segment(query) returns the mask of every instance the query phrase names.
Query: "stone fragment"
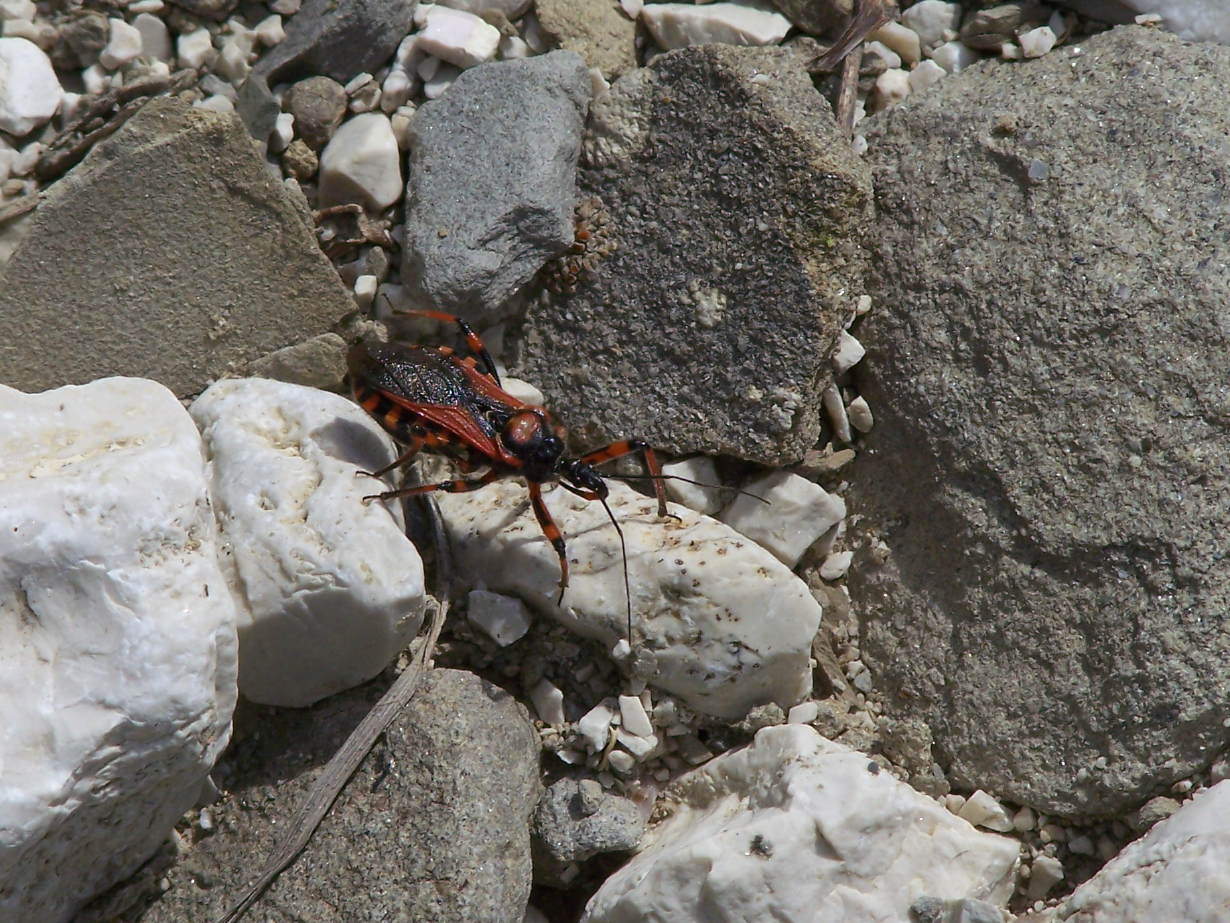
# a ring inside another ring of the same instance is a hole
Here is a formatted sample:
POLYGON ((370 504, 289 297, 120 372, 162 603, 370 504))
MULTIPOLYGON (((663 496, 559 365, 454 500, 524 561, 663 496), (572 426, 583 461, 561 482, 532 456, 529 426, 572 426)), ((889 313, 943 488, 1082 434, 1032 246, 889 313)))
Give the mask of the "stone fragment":
POLYGON ((861 360, 865 354, 865 349, 857 338, 843 329, 838 335, 837 345, 833 353, 832 360, 835 375, 840 375, 846 372, 861 360))
POLYGON ((1050 15, 1048 8, 1035 0, 1014 0, 1014 2, 1004 3, 972 12, 962 25, 959 34, 961 42, 971 48, 995 52, 1006 42, 1014 41, 1019 33, 1045 23, 1050 15))
POLYGON ((904 920, 918 892, 948 897, 976 897, 1000 905, 1011 895, 1018 848, 1016 841, 977 831, 874 765, 867 756, 825 739, 808 725, 792 724, 761 729, 750 746, 726 753, 676 781, 664 795, 672 812, 645 833, 638 855, 608 878, 590 901, 582 918, 587 923, 644 919, 704 920, 708 907, 720 906, 730 920, 904 920))
POLYGON ((101 52, 107 42, 109 30, 107 18, 100 13, 82 10, 73 15, 60 28, 57 42, 50 51, 55 66, 65 70, 87 67, 96 63, 101 52))
POLYGON ((793 567, 809 547, 826 532, 844 519, 846 512, 845 502, 839 497, 828 493, 817 484, 797 475, 782 471, 774 471, 745 485, 746 494, 738 495, 720 516, 727 525, 761 545, 788 567, 793 567))
POLYGON ((889 21, 868 35, 870 39, 882 42, 886 46, 898 54, 905 65, 910 66, 918 63, 922 58, 922 52, 920 40, 918 34, 898 21, 889 21))
POLYGON ((1056 34, 1047 26, 1041 26, 1020 35, 1018 40, 1022 55, 1026 58, 1035 58, 1043 56, 1052 50, 1056 43, 1056 34))
POLYGON ((706 456, 695 456, 662 465, 663 473, 671 477, 686 478, 687 480, 667 480, 664 486, 670 498, 698 512, 712 516, 724 505, 727 492, 721 490, 721 482, 714 461, 706 456))
MULTIPOLYGON (((612 705, 605 702, 595 706, 578 721, 578 731, 586 743, 590 752, 601 753, 606 747, 610 738, 610 728, 617 711, 612 705)), ((616 702, 612 698, 611 703, 616 702)))
POLYGON ((877 414, 866 460, 847 495, 888 551, 851 569, 850 595, 864 618, 862 652, 891 713, 926 719, 956 783, 1058 815, 1106 816, 1126 811, 1176 781, 1202 771, 1225 743, 1225 699, 1207 682, 1230 662, 1230 640, 1206 628, 1222 616, 1230 574, 1221 557, 1230 524, 1230 484, 1222 472, 1230 447, 1224 404, 1222 306, 1230 301, 1230 274, 1205 260, 1211 251, 1190 235, 1195 226, 1220 235, 1225 216, 1210 204, 1207 178, 1225 166, 1217 151, 1230 129, 1216 86, 1230 79, 1230 48, 1183 43, 1164 32, 1129 26, 1082 39, 1079 48, 1009 65, 990 60, 876 120, 868 130, 881 210, 874 280, 878 308, 858 328, 868 352, 856 384, 877 414), (1031 184, 1028 171, 1043 150, 1051 180, 1031 184), (1040 283, 1059 264, 1069 267, 1062 278, 1040 283), (1094 362, 1087 345, 1095 335, 1100 345, 1094 362))
POLYGON ((213 65, 214 72, 232 84, 240 84, 246 77, 251 69, 248 60, 247 40, 231 36, 225 40, 213 65))
MULTIPOLYGON (((637 644, 653 651, 657 671, 648 681, 707 714, 739 718, 752 706, 772 701, 789 708, 810 690, 809 651, 822 612, 804 584, 768 553, 723 525, 677 505, 671 509, 681 521, 657 519, 655 502, 619 483, 610 481, 609 507, 623 530, 637 644)), ((504 481, 473 492, 441 495, 440 502, 460 578, 482 583, 492 591, 516 595, 580 635, 598 640, 608 648, 626 635, 627 607, 620 542, 603 508, 557 488, 543 497, 567 540, 571 580, 560 606, 556 605, 560 575, 557 556, 524 501, 524 485, 504 481)))
POLYGON ((373 73, 386 64, 393 52, 413 27, 417 0, 306 0, 299 11, 285 24, 285 39, 264 55, 253 68, 254 77, 271 85, 311 76, 323 75, 344 83, 360 72, 373 73))
POLYGON ((163 20, 150 13, 141 13, 133 19, 133 25, 141 35, 141 54, 161 61, 170 62, 174 57, 174 52, 169 32, 163 20))
POLYGON ((849 551, 831 553, 825 559, 820 568, 820 575, 822 579, 832 582, 840 579, 846 575, 853 560, 853 552, 849 551))
POLYGON ((561 870, 570 863, 583 862, 601 853, 626 852, 635 849, 646 827, 646 819, 636 804, 628 798, 603 791, 595 781, 565 778, 547 787, 535 812, 532 829, 536 879, 559 879, 561 870))
POLYGON ((569 291, 547 291, 532 305, 510 361, 516 371, 539 385, 580 443, 596 446, 634 434, 673 454, 725 454, 772 465, 798 460, 820 435, 819 391, 831 373, 828 360, 853 290, 862 290, 863 253, 861 239, 870 219, 870 174, 836 130, 829 108, 789 50, 708 45, 668 54, 621 78, 592 106, 580 182, 590 214, 581 222, 593 241, 569 291), (723 106, 714 106, 714 87, 722 87, 723 106))
POLYGON ((502 15, 506 20, 511 21, 519 19, 530 7, 532 0, 437 0, 437 5, 467 12, 480 16, 496 14, 502 15))
POLYGON ((863 396, 859 396, 851 401, 846 408, 847 417, 851 426, 861 433, 868 433, 874 426, 874 418, 869 405, 863 396))
POLYGON ((200 29, 179 35, 176 42, 176 52, 178 61, 181 67, 197 69, 212 63, 216 57, 217 53, 212 44, 212 36, 206 28, 200 29))
POLYGON ((1134 830, 1140 833, 1147 831, 1160 821, 1174 814, 1181 806, 1179 802, 1174 799, 1163 796, 1158 796, 1151 799, 1142 806, 1129 814, 1126 820, 1129 826, 1134 830))
POLYGON ((929 52, 928 56, 948 74, 955 74, 981 60, 981 55, 973 49, 957 41, 950 41, 942 44, 929 52))
POLYGON ((294 116, 287 111, 278 115, 268 141, 270 153, 280 153, 286 149, 294 138, 294 116))
POLYGON ((254 29, 257 38, 263 46, 267 48, 275 46, 285 40, 286 34, 281 16, 275 13, 257 23, 254 29))
POLYGON ((611 79, 637 67, 635 39, 637 24, 609 0, 537 0, 535 8, 542 33, 554 46, 580 54, 590 67, 596 68, 606 77, 611 79))
POLYGON ((418 47, 424 52, 461 68, 468 68, 494 58, 500 39, 500 31, 474 14, 436 5, 428 8, 422 15, 421 29, 416 35, 418 47))
POLYGON ((922 62, 909 72, 909 93, 916 93, 921 92, 934 85, 944 78, 948 73, 933 60, 928 59, 922 62))
POLYGON ((318 158, 314 151, 300 139, 295 139, 287 148, 283 155, 283 163, 288 173, 297 180, 301 182, 306 181, 316 174, 318 167, 318 158))
POLYGON ((0 0, 0 22, 7 24, 15 20, 33 21, 36 14, 37 8, 33 0, 0 0))
POLYGON ((133 60, 142 53, 142 34, 136 27, 121 19, 112 17, 109 21, 109 41, 100 54, 99 63, 108 70, 115 70, 133 60))
POLYGON ((1230 10, 1219 0, 1117 0, 1116 5, 1144 14, 1160 15, 1165 29, 1188 41, 1211 42, 1230 45, 1230 10))
MULTIPOLYGON (((291 913, 311 923, 347 923, 365 920, 521 922, 531 886, 530 822, 542 788, 538 782, 539 742, 525 709, 505 691, 466 672, 438 668, 429 671, 347 785, 299 859, 278 877, 257 907, 256 920, 291 913)), ((256 858, 266 856, 328 762, 389 685, 383 677, 307 709, 254 708, 251 722, 236 729, 236 743, 216 773, 232 794, 210 807, 216 833, 199 839, 166 878, 170 888, 141 917, 142 923, 200 923, 222 919, 234 898, 252 878, 256 858)))
POLYGON ((342 380, 346 372, 345 356, 348 346, 345 340, 331 331, 272 352, 249 363, 244 372, 252 377, 266 378, 325 390, 342 391, 342 380))
POLYGON ((566 720, 564 708, 563 692, 548 680, 544 678, 529 690, 529 697, 540 720, 546 724, 558 727, 564 724, 566 720))
POLYGON ((25 136, 51 119, 61 104, 63 91, 47 54, 27 38, 6 37, 0 39, 0 130, 16 137, 25 136))
POLYGON ((877 77, 874 86, 874 103, 876 110, 888 109, 904 100, 910 93, 912 86, 909 72, 899 69, 889 69, 877 77))
POLYGON ((873 67, 872 73, 877 75, 890 68, 902 68, 902 59, 898 54, 880 41, 869 41, 863 45, 863 68, 873 67))
POLYGON ((88 385, 28 395, 0 385, 0 736, 4 783, 0 798, 0 920, 64 923, 93 896, 128 876, 155 852, 184 811, 192 807, 214 762, 227 744, 236 696, 236 607, 221 570, 200 437, 176 397, 155 382, 111 377, 88 385))
POLYGON ((468 595, 467 619, 502 647, 512 644, 528 633, 532 620, 529 611, 521 600, 484 590, 473 590, 468 595))
POLYGON ((977 790, 967 798, 957 815, 972 825, 1003 833, 1010 832, 1013 828, 1012 819, 1004 807, 992 796, 981 790, 977 790))
POLYGON ((326 331, 354 306, 316 242, 303 207, 272 176, 236 118, 195 110, 175 99, 150 100, 116 133, 93 148, 85 160, 45 192, 27 233, 0 275, 0 342, 23 343, 23 349, 0 352, 0 380, 33 389, 127 372, 157 379, 179 394, 197 394, 207 382, 270 351, 326 331))
POLYGON ((240 689, 249 701, 299 708, 370 679, 386 667, 420 627, 425 603, 422 564, 404 532, 399 508, 364 504, 360 498, 374 489, 369 479, 356 478, 356 472, 376 470, 394 457, 391 444, 371 418, 346 398, 301 386, 262 379, 230 379, 211 386, 190 408, 204 438, 211 458, 212 495, 237 597, 245 602, 240 621, 240 689))
POLYGON ((582 60, 574 53, 563 51, 525 60, 490 63, 464 72, 446 98, 419 108, 412 123, 402 279, 414 299, 475 321, 488 322, 496 318, 500 305, 532 278, 546 259, 558 255, 572 243, 576 158, 591 83, 582 60))
POLYGON ((318 152, 327 143, 339 126, 346 113, 347 99, 344 89, 338 82, 328 77, 317 76, 294 83, 287 91, 283 101, 284 108, 294 116, 297 133, 309 147, 318 152))
POLYGON ((720 2, 701 5, 682 3, 648 3, 641 10, 640 17, 657 45, 665 50, 710 43, 742 45, 770 45, 779 43, 791 28, 790 21, 767 4, 747 0, 743 2, 720 2))
POLYGON ((225 20, 238 4, 238 0, 168 0, 174 5, 197 17, 219 21, 225 20))
POLYGON ((320 207, 356 202, 373 211, 380 211, 398 201, 403 190, 399 148, 388 117, 381 112, 368 112, 357 115, 343 123, 321 152, 318 196, 320 207))
POLYGON ((772 0, 772 5, 802 31, 818 36, 831 32, 839 32, 846 24, 853 10, 853 0, 772 0))
POLYGON ((915 32, 918 36, 923 53, 928 54, 937 47, 955 36, 959 28, 962 11, 961 4, 944 0, 920 0, 902 12, 900 23, 915 32))
POLYGON ((618 699, 621 717, 621 726, 630 733, 639 736, 648 737, 653 735, 653 726, 645 709, 638 696, 622 695, 618 699))

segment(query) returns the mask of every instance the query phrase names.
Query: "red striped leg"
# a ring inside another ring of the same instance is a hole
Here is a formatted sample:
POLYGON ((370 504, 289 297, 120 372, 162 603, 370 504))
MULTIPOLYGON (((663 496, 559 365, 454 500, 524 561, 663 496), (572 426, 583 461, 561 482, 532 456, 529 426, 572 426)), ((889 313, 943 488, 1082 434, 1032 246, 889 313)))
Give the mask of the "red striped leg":
POLYGON ((385 501, 437 491, 456 493, 473 491, 508 475, 504 472, 496 469, 492 469, 480 477, 472 480, 457 479, 439 483, 402 488, 362 498, 365 503, 374 500, 385 501))
POLYGON ((533 481, 528 481, 528 486, 532 507, 543 533, 550 542, 555 550, 559 559, 561 575, 557 600, 557 605, 561 602, 569 580, 569 575, 565 541, 559 528, 554 521, 542 498, 541 485, 533 481))
POLYGON ((668 514, 661 467, 652 448, 644 440, 632 439, 617 442, 591 452, 581 457, 580 462, 596 466, 630 454, 639 453, 651 478, 658 503, 658 515, 665 518, 668 514))

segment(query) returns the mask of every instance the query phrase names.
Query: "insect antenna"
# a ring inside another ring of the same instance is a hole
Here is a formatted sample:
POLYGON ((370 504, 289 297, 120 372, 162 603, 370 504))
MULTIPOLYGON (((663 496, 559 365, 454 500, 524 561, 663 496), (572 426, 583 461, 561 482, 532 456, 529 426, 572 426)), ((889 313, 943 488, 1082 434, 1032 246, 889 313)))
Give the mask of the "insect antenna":
POLYGON ((621 552, 623 564, 623 575, 625 586, 625 594, 627 610, 627 636, 630 648, 633 642, 632 629, 632 613, 630 597, 630 586, 624 535, 605 498, 598 497, 601 502, 618 534, 621 546, 621 552))
POLYGON ((632 474, 613 474, 604 476, 611 479, 622 480, 677 480, 697 486, 704 487, 751 497, 767 505, 772 504, 765 498, 750 492, 726 485, 718 484, 710 484, 689 479, 678 475, 632 474))

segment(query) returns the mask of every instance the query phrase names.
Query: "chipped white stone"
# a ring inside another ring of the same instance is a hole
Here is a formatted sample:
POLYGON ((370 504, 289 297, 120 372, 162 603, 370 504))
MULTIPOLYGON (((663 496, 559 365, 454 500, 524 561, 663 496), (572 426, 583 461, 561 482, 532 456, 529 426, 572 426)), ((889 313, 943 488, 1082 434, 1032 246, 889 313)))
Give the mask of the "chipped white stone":
POLYGON ((870 59, 877 58, 884 64, 885 69, 902 68, 902 59, 898 54, 880 41, 870 41, 863 46, 864 61, 870 64, 870 59))
POLYGON ((1012 42, 1004 42, 1000 47, 1000 55, 1003 60, 1019 60, 1023 57, 1020 46, 1012 42))
POLYGON ((521 59, 531 56, 529 45, 520 36, 502 36, 497 51, 497 56, 502 60, 512 60, 521 59))
MULTIPOLYGON (((1045 897, 1053 887, 1065 878, 1065 870, 1061 861, 1053 856, 1042 854, 1035 858, 1032 864, 1026 895, 1029 900, 1039 900, 1045 897)), ((1104 923, 1109 923, 1113 920, 1128 919, 1123 917, 1106 917, 1104 923)), ((1084 919, 1081 923, 1089 923, 1098 917, 1084 919)))
MULTIPOLYGON (((810 689, 809 651, 822 611, 803 583, 769 553, 725 526, 676 504, 670 508, 680 519, 658 519, 656 503, 621 483, 608 480, 610 508, 624 532, 636 644, 653 650, 657 673, 647 679, 652 686, 671 692, 691 707, 708 714, 738 718, 751 706, 772 701, 789 708, 810 689)), ((601 504, 584 500, 558 488, 544 492, 544 501, 567 541, 571 580, 560 606, 556 605, 560 575, 558 559, 526 503, 524 485, 505 480, 472 492, 441 495, 439 502, 454 553, 456 574, 494 590, 518 596, 579 634, 598 640, 609 649, 626 634, 627 605, 620 542, 601 504)))
POLYGON ((870 312, 873 304, 873 300, 870 295, 863 294, 858 297, 855 310, 855 315, 859 317, 864 316, 870 312))
POLYGON ((623 747, 639 761, 644 761, 658 751, 660 742, 657 736, 651 733, 646 736, 635 734, 621 728, 616 733, 617 743, 623 747))
MULTIPOLYGON (((403 70, 394 68, 390 71, 381 87, 380 108, 387 114, 393 115, 398 109, 409 101, 415 83, 413 78, 403 70)), ((395 135, 398 129, 394 127, 395 135)))
POLYGON ((45 148, 41 142, 32 142, 21 148, 12 159, 10 165, 10 171, 13 176, 24 177, 32 174, 45 148))
POLYGON ((501 380, 505 392, 524 403, 542 407, 545 399, 541 391, 534 385, 521 379, 512 376, 502 375, 501 380))
POLYGON ((221 113, 233 113, 235 110, 235 105, 229 97, 221 94, 213 94, 198 102, 194 103, 194 107, 221 113))
POLYGON ((853 399, 846 408, 847 415, 850 425, 863 434, 871 431, 874 425, 874 418, 869 405, 864 397, 860 396, 853 399))
POLYGON ((63 91, 47 54, 27 38, 0 38, 0 130, 16 137, 22 137, 49 121, 56 112, 62 101, 63 91))
POLYGON ((1031 807, 1023 806, 1013 815, 1012 819, 1013 829, 1019 832, 1028 832, 1035 828, 1037 821, 1035 813, 1031 807))
POLYGON ((636 760, 632 754, 619 750, 613 750, 609 754, 607 758, 608 763, 613 770, 621 774, 626 774, 630 772, 635 768, 636 760))
POLYGON ((886 772, 869 770, 870 757, 826 740, 808 725, 788 724, 761 729, 751 746, 724 754, 670 785, 664 797, 672 812, 647 832, 637 855, 604 883, 585 909, 584 923, 619 923, 636 920, 705 920, 717 906, 728 920, 896 921, 909 919, 909 906, 918 896, 975 897, 1001 904, 1011 894, 1019 846, 1014 840, 976 831, 886 772))
POLYGON ((293 15, 300 10, 302 0, 273 0, 269 5, 269 9, 274 13, 288 17, 293 15))
POLYGON ((1037 58, 1050 52, 1056 44, 1057 38, 1054 32, 1047 26, 1041 26, 1021 34, 1018 38, 1019 45, 1024 58, 1037 58))
POLYGON ((355 114, 372 111, 380 106, 381 98, 381 88, 379 84, 370 79, 366 83, 359 87, 349 99, 347 107, 350 112, 355 114))
MULTIPOLYGON (((33 0, 0 0, 0 22, 7 22, 15 20, 23 20, 31 23, 35 18, 37 9, 33 0)), ((9 34, 6 27, 5 35, 9 34)))
POLYGON ((141 43, 141 54, 161 61, 168 62, 172 60, 174 52, 169 32, 164 22, 161 18, 148 13, 141 13, 134 18, 133 27, 140 33, 141 43))
POLYGON ((922 58, 921 46, 918 34, 911 29, 896 21, 889 21, 869 35, 870 39, 881 42, 899 55, 904 65, 908 67, 918 63, 922 58))
POLYGON ((194 69, 198 69, 212 62, 216 57, 217 53, 213 46, 211 33, 203 27, 194 31, 182 34, 176 39, 176 50, 179 66, 194 69))
POLYGON ((115 70, 135 59, 142 53, 142 36, 139 30, 122 19, 111 17, 109 21, 109 40, 99 56, 99 62, 106 70, 115 70))
POLYGON ((900 23, 913 31, 918 35, 923 52, 927 53, 947 40, 946 34, 959 30, 962 11, 961 5, 940 0, 921 0, 902 13, 900 23))
POLYGON ((135 0, 135 2, 129 2, 126 7, 130 13, 136 15, 144 13, 156 14, 164 9, 166 4, 161 0, 135 0))
POLYGON ((981 790, 976 790, 966 801, 957 815, 974 826, 1005 833, 1013 830, 1012 818, 1002 804, 991 795, 981 790))
POLYGON ((820 568, 820 575, 822 579, 830 582, 838 580, 845 576, 851 565, 853 558, 853 552, 848 550, 829 554, 825 559, 820 568))
POLYGON ((280 44, 286 38, 282 17, 275 13, 257 23, 254 29, 255 36, 262 46, 269 48, 280 44))
POLYGON ((637 19, 644 5, 644 0, 620 0, 620 6, 625 15, 630 19, 634 21, 637 19))
POLYGON ((355 474, 380 468, 394 456, 391 442, 365 412, 343 397, 315 389, 262 379, 227 379, 210 386, 190 408, 210 451, 214 507, 229 554, 232 580, 246 609, 240 619, 240 689, 249 700, 271 705, 304 706, 370 679, 384 669, 420 628, 425 604, 422 564, 412 543, 405 537, 398 507, 363 503, 362 496, 382 489, 382 483, 355 474))
POLYGON ((686 478, 696 484, 680 480, 665 480, 665 489, 670 498, 700 513, 711 515, 720 510, 728 493, 720 489, 721 482, 713 459, 706 456, 695 456, 662 465, 663 473, 673 477, 686 478))
POLYGON ((419 57, 415 69, 416 74, 420 80, 426 81, 433 78, 443 63, 440 58, 432 56, 419 57))
POLYGON ((839 334, 838 342, 832 356, 832 362, 835 373, 839 375, 850 369, 864 357, 866 351, 861 342, 847 331, 842 329, 839 334))
POLYGON ((928 59, 922 62, 909 72, 909 79, 910 93, 919 93, 941 81, 946 75, 945 70, 933 60, 928 59))
POLYGON ((276 117, 274 126, 269 139, 269 149, 276 154, 285 150, 294 139, 294 117, 292 113, 282 112, 276 117))
POLYGON ((86 95, 99 95, 107 91, 111 83, 111 76, 96 62, 81 71, 82 82, 86 95))
POLYGON ((472 13, 437 5, 416 11, 416 22, 422 20, 423 24, 416 37, 418 46, 422 51, 461 68, 466 68, 494 59, 500 42, 499 30, 472 13))
POLYGON ((379 111, 355 115, 340 126, 321 153, 319 173, 319 200, 321 208, 356 201, 375 210, 381 210, 395 203, 401 196, 403 188, 400 151, 388 117, 379 111))
POLYGON ((798 475, 782 471, 775 471, 745 485, 744 489, 769 503, 744 495, 737 496, 721 515, 722 520, 741 534, 755 541, 788 567, 793 567, 809 547, 826 532, 841 521, 847 512, 842 497, 830 494, 817 484, 798 475))
POLYGON ((877 76, 874 86, 874 93, 875 105, 877 109, 886 109, 901 102, 909 95, 911 88, 909 73, 900 69, 890 69, 877 76))
POLYGON ((835 435, 839 441, 847 443, 851 442, 853 437, 846 409, 839 388, 831 382, 822 393, 822 405, 827 414, 835 435))
POLYGON ((603 702, 595 706, 580 719, 577 724, 578 732, 585 741, 590 752, 599 753, 605 749, 610 739, 610 730, 613 719, 618 712, 607 703, 603 702))
POLYGON ((248 61, 249 51, 244 47, 248 42, 232 35, 224 41, 217 58, 213 66, 214 72, 233 84, 241 84, 251 69, 248 61))
POLYGON ((808 724, 815 720, 819 714, 819 706, 817 702, 813 700, 809 700, 792 707, 787 714, 787 724, 808 724))
POLYGON ((928 54, 928 58, 936 63, 948 74, 954 74, 959 72, 982 59, 978 51, 969 47, 958 41, 949 41, 938 46, 928 54))
POLYGON ((540 719, 546 724, 556 726, 563 725, 566 721, 564 709, 564 700, 562 691, 548 680, 543 678, 530 690, 529 697, 540 719))
POLYGON ((426 80, 423 85, 423 95, 429 100, 438 98, 447 90, 461 73, 461 69, 449 64, 441 64, 430 79, 426 80))
POLYGON ((183 812, 193 806, 213 764, 227 744, 236 696, 236 605, 222 572, 200 436, 174 394, 154 381, 112 378, 28 395, 0 385, 0 760, 0 920, 67 921, 91 897, 130 875, 160 847, 183 812))
POLYGON ((748 2, 721 2, 698 5, 683 3, 648 3, 641 8, 640 17, 657 45, 665 51, 697 44, 717 43, 758 46, 778 44, 792 27, 790 21, 766 3, 748 2))
POLYGON ((653 735, 653 725, 639 697, 630 695, 621 695, 618 699, 622 727, 632 734, 644 737, 649 737, 653 735))
POLYGON ((353 287, 353 292, 356 303, 365 310, 371 306, 375 298, 379 284, 379 280, 377 276, 370 274, 364 274, 356 277, 353 287))
POLYGON ((468 595, 467 620, 503 648, 525 636, 531 626, 532 620, 529 612, 522 600, 484 590, 473 590, 468 595))

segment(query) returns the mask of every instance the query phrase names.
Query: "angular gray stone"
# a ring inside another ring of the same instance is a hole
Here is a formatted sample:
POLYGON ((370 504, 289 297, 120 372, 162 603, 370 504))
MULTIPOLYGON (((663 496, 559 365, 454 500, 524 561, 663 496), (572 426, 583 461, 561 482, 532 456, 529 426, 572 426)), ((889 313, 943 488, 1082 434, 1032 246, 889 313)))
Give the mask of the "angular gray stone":
POLYGON ((586 221, 594 233, 585 257, 553 275, 546 293, 531 307, 514 361, 519 374, 538 385, 584 445, 635 435, 675 453, 723 453, 770 464, 797 459, 815 443, 821 428, 820 394, 830 375, 829 355, 842 322, 862 291, 863 241, 871 219, 869 172, 836 129, 829 107, 789 51, 709 44, 668 53, 620 79, 593 108, 580 178, 583 192, 601 202, 586 221))
POLYGON ((972 12, 966 17, 960 29, 960 40, 969 47, 986 50, 997 51, 1004 42, 1014 41, 1019 33, 1044 24, 1049 20, 1052 11, 1036 0, 1016 0, 972 12))
POLYGON ((632 800, 604 791, 596 781, 565 778, 547 787, 535 813, 532 828, 536 880, 546 883, 560 883, 557 874, 571 863, 584 861, 601 853, 635 850, 646 827, 646 819, 632 800))
POLYGON ((0 274, 0 344, 0 381, 27 391, 114 375, 153 377, 181 396, 263 354, 326 331, 355 306, 316 243, 305 211, 270 174, 236 117, 195 109, 175 99, 153 100, 46 193, 26 233, 0 274))
MULTIPOLYGON (((504 691, 466 672, 439 669, 428 672, 417 692, 369 753, 298 860, 276 880, 249 918, 294 919, 323 923, 350 923, 357 920, 521 922, 531 887, 530 819, 540 792, 537 737, 526 711, 504 691)), ((195 843, 169 876, 172 888, 141 918, 144 923, 193 923, 216 919, 272 852, 284 827, 324 765, 388 686, 386 677, 304 709, 280 709, 243 705, 237 718, 233 743, 213 775, 229 795, 209 809, 217 832, 195 843)))
POLYGON ((574 52, 560 51, 533 58, 480 65, 461 73, 445 95, 420 107, 412 121, 402 280, 410 295, 430 305, 480 322, 496 319, 500 305, 530 280, 546 260, 562 253, 573 241, 576 165, 584 118, 592 87, 584 61, 574 52))
POLYGON ((400 42, 412 29, 417 0, 306 0, 299 11, 286 22, 286 38, 260 58, 251 73, 271 85, 302 77, 324 75, 345 83, 359 73, 374 71, 386 63, 400 42))
POLYGON ((853 10, 853 0, 771 0, 773 6, 802 31, 815 35, 823 35, 830 32, 839 31, 847 22, 853 10))
POLYGON ((1186 44, 1161 31, 1125 26, 1029 63, 983 63, 874 120, 867 133, 877 186, 881 238, 872 291, 876 306, 857 335, 868 348, 859 385, 878 421, 850 478, 849 504, 864 515, 890 548, 885 565, 856 561, 848 582, 863 624, 862 655, 894 712, 926 719, 933 729, 936 755, 954 783, 1061 815, 1108 815, 1208 766, 1225 741, 1230 569, 1224 560, 1230 524, 1230 394, 1225 381, 1230 342, 1230 234, 1224 150, 1230 119, 1217 88, 1230 78, 1230 48, 1186 44))

